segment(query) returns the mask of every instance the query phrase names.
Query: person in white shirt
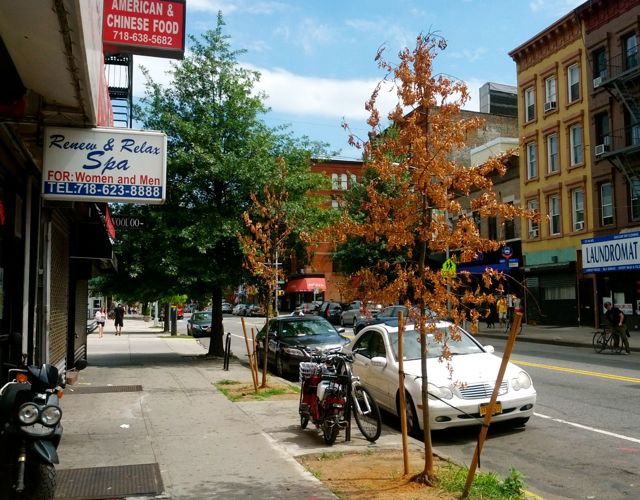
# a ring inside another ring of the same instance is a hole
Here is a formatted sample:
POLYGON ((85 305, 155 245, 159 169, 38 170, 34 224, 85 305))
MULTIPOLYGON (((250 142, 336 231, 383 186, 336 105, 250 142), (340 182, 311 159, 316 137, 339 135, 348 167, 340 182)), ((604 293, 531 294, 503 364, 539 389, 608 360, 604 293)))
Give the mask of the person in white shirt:
POLYGON ((106 310, 105 308, 101 308, 96 311, 95 315, 95 319, 97 323, 98 328, 99 338, 102 338, 104 333, 104 326, 106 322, 107 317, 106 310))

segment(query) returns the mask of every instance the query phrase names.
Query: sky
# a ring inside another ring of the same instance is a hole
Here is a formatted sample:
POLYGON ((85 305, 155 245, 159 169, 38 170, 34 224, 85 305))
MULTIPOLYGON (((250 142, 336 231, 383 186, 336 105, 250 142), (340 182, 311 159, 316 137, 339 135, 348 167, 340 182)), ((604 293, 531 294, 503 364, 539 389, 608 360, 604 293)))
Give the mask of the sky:
MULTIPOLYGON (((385 46, 385 58, 390 62, 398 62, 397 53, 405 47, 413 50, 418 34, 435 33, 447 39, 447 49, 438 55, 434 67, 436 73, 443 73, 465 82, 473 96, 466 109, 478 111, 479 87, 488 82, 516 85, 516 64, 507 54, 568 13, 585 0, 225 0, 186 0, 186 31, 197 38, 207 30, 215 28, 218 11, 222 13, 231 48, 247 52, 238 56, 238 64, 259 72, 261 76, 256 88, 268 95, 265 103, 270 109, 263 119, 270 126, 287 125, 294 135, 325 143, 341 159, 360 159, 361 152, 348 144, 348 137, 341 125, 345 121, 357 136, 366 137, 368 129, 365 103, 384 74, 374 59, 380 47, 385 46)), ((134 99, 144 95, 144 81, 139 66, 147 68, 155 82, 170 86, 171 59, 134 56, 134 99)), ((382 93, 381 110, 388 110, 397 101, 390 92, 382 93)))

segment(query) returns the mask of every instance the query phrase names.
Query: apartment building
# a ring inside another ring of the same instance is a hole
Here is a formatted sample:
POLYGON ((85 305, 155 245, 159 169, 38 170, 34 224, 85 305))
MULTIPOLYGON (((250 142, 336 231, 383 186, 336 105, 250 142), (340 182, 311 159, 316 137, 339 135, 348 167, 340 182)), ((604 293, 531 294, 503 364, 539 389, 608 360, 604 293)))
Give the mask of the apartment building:
POLYGON ((540 212, 540 221, 528 221, 523 235, 522 248, 524 260, 523 270, 528 297, 526 315, 528 321, 552 324, 595 324, 593 280, 582 276, 578 265, 581 240, 592 236, 594 230, 593 209, 594 203, 591 177, 592 149, 589 145, 588 77, 589 73, 581 25, 575 13, 571 12, 509 53, 517 65, 518 107, 518 125, 520 140, 520 191, 524 206, 540 212))
MULTIPOLYGON (((301 268, 295 261, 291 263, 291 268, 284 289, 285 296, 281 299, 281 307, 285 310, 290 310, 300 303, 315 300, 327 300, 342 301, 343 297, 340 290, 345 286, 350 286, 351 280, 337 269, 331 258, 336 245, 330 241, 324 241, 309 249, 310 259, 308 265, 301 268)), ((337 209, 345 192, 353 187, 362 176, 363 162, 356 160, 324 159, 315 159, 312 164, 311 171, 317 173, 321 173, 331 179, 331 188, 317 193, 325 199, 324 207, 328 209, 337 209)))
POLYGON ((640 328, 640 215, 640 57, 638 53, 638 38, 640 34, 640 0, 591 0, 578 7, 575 12, 582 24, 588 70, 585 85, 589 97, 588 122, 590 141, 592 186, 590 196, 592 201, 593 238, 583 241, 580 260, 584 284, 589 283, 587 290, 593 289, 593 301, 598 321, 603 310, 603 303, 607 301, 614 303, 623 310, 631 327, 640 328))

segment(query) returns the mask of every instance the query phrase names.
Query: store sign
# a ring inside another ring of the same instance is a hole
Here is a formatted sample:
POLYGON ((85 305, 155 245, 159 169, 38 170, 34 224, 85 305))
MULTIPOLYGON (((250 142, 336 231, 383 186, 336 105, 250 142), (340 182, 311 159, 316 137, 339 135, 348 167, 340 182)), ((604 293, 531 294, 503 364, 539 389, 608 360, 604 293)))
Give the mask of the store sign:
POLYGON ((162 133, 127 129, 108 128, 83 129, 56 127, 45 128, 43 164, 43 198, 57 200, 87 201, 147 204, 159 204, 164 202, 166 195, 166 135, 162 133))
POLYGON ((185 37, 185 0, 104 0, 103 24, 102 37, 105 52, 122 52, 141 55, 182 59, 184 55, 185 37))
POLYGON ((582 267, 583 273, 592 273, 617 271, 640 270, 640 232, 634 232, 601 237, 591 238, 582 240, 582 267))

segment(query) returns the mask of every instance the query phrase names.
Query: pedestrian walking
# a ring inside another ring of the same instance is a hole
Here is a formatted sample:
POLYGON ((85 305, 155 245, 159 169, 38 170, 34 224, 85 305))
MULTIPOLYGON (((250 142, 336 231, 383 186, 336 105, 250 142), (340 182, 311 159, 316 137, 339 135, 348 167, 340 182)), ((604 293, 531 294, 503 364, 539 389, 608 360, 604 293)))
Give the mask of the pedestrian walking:
POLYGON ((97 324, 99 337, 100 338, 102 338, 104 333, 104 327, 106 322, 107 316, 106 310, 105 308, 101 308, 97 310, 96 309, 95 318, 97 324))
POLYGON ((115 335, 117 336, 122 334, 123 321, 125 313, 124 307, 120 304, 114 309, 114 322, 116 331, 115 335))
POLYGON ((630 348, 628 338, 628 333, 626 323, 626 318, 623 312, 619 308, 612 305, 611 302, 605 302, 604 306, 606 310, 605 317, 612 327, 613 331, 622 342, 627 354, 630 354, 630 348))

